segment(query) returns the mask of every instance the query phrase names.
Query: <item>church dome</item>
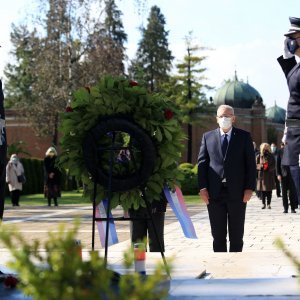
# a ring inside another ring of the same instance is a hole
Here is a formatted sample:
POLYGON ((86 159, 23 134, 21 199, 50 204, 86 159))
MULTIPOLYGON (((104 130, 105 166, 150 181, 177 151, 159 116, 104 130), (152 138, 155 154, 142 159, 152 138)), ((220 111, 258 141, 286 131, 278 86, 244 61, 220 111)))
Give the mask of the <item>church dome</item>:
POLYGON ((229 105, 235 108, 251 108, 257 98, 262 100, 261 96, 257 90, 247 83, 238 80, 235 72, 234 79, 226 81, 226 82, 222 87, 217 90, 213 100, 215 105, 218 106, 224 104, 229 105))
POLYGON ((267 109, 266 111, 266 115, 267 119, 274 123, 278 123, 283 124, 285 123, 286 114, 286 110, 276 105, 276 101, 274 106, 267 109))

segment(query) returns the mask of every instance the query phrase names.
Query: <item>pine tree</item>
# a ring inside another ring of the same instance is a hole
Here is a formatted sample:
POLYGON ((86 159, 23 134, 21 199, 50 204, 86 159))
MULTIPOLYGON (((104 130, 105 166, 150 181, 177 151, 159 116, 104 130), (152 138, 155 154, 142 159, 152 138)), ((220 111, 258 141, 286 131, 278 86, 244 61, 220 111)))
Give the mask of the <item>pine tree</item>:
POLYGON ((165 95, 172 99, 180 106, 183 116, 183 121, 188 124, 188 138, 187 161, 191 163, 192 159, 192 133, 193 113, 197 111, 203 112, 208 110, 209 105, 204 92, 212 88, 211 87, 203 83, 206 78, 204 74, 207 69, 202 65, 207 56, 197 56, 197 52, 208 49, 205 47, 200 47, 192 43, 192 34, 190 33, 185 39, 186 45, 186 54, 183 59, 182 62, 176 65, 177 71, 178 74, 170 78, 168 82, 164 84, 164 91, 165 95))
POLYGON ((124 44, 127 40, 127 35, 124 30, 121 18, 122 12, 117 7, 114 0, 105 0, 105 19, 103 24, 100 24, 94 33, 90 34, 89 38, 87 54, 82 66, 83 71, 85 75, 85 79, 88 79, 89 84, 92 84, 98 81, 101 76, 108 74, 116 76, 124 74, 125 49, 124 44))
POLYGON ((21 25, 18 27, 13 24, 12 27, 11 37, 11 41, 14 50, 12 50, 10 54, 14 56, 15 62, 7 64, 5 67, 4 73, 7 79, 8 79, 6 85, 5 89, 6 93, 6 99, 5 103, 6 107, 13 107, 17 108, 22 100, 26 99, 26 101, 32 101, 33 94, 32 96, 31 86, 35 79, 35 75, 30 72, 34 64, 33 51, 34 44, 37 39, 35 32, 30 33, 25 25, 21 25))
POLYGON ((147 27, 141 29, 142 33, 142 38, 138 46, 136 57, 132 62, 130 69, 130 75, 136 80, 145 82, 151 91, 159 91, 162 83, 168 79, 168 73, 171 69, 173 57, 170 50, 168 48, 168 31, 165 30, 165 18, 161 12, 159 7, 153 6, 149 14, 147 27))

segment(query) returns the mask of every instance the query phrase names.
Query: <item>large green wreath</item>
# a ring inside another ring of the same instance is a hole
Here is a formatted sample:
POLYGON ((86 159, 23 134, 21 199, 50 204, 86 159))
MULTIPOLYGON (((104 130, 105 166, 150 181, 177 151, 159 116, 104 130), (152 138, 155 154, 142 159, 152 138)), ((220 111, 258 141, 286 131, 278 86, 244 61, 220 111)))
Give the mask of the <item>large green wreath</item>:
MULTIPOLYGON (((182 152, 184 135, 179 120, 179 111, 175 104, 171 101, 159 95, 147 93, 146 89, 125 78, 120 78, 104 77, 98 84, 92 87, 82 88, 75 92, 72 102, 65 112, 62 115, 62 124, 60 129, 63 134, 61 142, 62 152, 59 163, 78 179, 82 181, 87 187, 88 191, 92 191, 93 187, 93 182, 91 176, 86 167, 83 155, 82 145, 89 130, 95 126, 101 119, 116 116, 130 116, 131 120, 145 131, 152 139, 155 145, 157 153, 157 157, 153 173, 147 182, 146 187, 147 198, 151 201, 160 199, 160 195, 165 184, 172 188, 180 176, 177 167, 182 152)), ((116 207, 119 203, 125 209, 132 207, 137 208, 144 204, 139 187, 123 192, 113 192, 111 200, 111 207, 116 207)), ((108 196, 105 186, 98 185, 97 190, 97 201, 100 201, 108 196)), ((128 169, 128 165, 124 166, 118 163, 114 164, 115 172, 124 172, 124 168, 128 169)), ((126 135, 123 139, 124 144, 128 143, 126 135)))

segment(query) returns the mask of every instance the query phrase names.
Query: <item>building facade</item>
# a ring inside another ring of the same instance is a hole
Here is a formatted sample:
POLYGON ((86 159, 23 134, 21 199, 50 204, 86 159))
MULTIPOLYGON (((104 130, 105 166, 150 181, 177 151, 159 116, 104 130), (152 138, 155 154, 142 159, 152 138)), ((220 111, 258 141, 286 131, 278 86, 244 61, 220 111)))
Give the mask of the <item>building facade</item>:
MULTIPOLYGON (((208 113, 197 113, 192 117, 195 121, 192 126, 192 163, 196 163, 202 136, 204 132, 217 128, 216 117, 217 107, 222 104, 226 104, 234 107, 236 118, 236 126, 250 132, 253 140, 258 146, 264 142, 275 143, 280 144, 284 129, 285 110, 276 105, 266 110, 263 100, 259 92, 248 83, 238 80, 236 73, 234 79, 225 81, 227 82, 217 90, 212 100, 213 104, 208 113)), ((8 145, 17 144, 22 142, 22 148, 33 157, 38 158, 43 158, 46 151, 52 144, 52 137, 38 137, 33 130, 23 117, 19 115, 13 110, 6 110, 6 122, 8 145)), ((185 150, 182 157, 182 162, 187 162, 187 154, 185 150)), ((185 141, 186 149, 187 145, 187 139, 185 141)), ((186 132, 188 128, 183 128, 186 132)))

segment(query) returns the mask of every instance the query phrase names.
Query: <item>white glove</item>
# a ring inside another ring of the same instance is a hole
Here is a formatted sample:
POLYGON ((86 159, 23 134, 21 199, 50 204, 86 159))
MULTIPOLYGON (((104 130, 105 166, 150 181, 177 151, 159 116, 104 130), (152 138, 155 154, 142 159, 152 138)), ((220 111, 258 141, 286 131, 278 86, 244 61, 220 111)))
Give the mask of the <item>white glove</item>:
POLYGON ((286 142, 287 128, 286 124, 284 130, 284 131, 282 139, 282 143, 285 144, 286 142))
POLYGON ((288 49, 287 44, 288 39, 287 37, 284 41, 284 45, 283 58, 286 59, 290 58, 294 56, 294 54, 290 53, 288 49))

